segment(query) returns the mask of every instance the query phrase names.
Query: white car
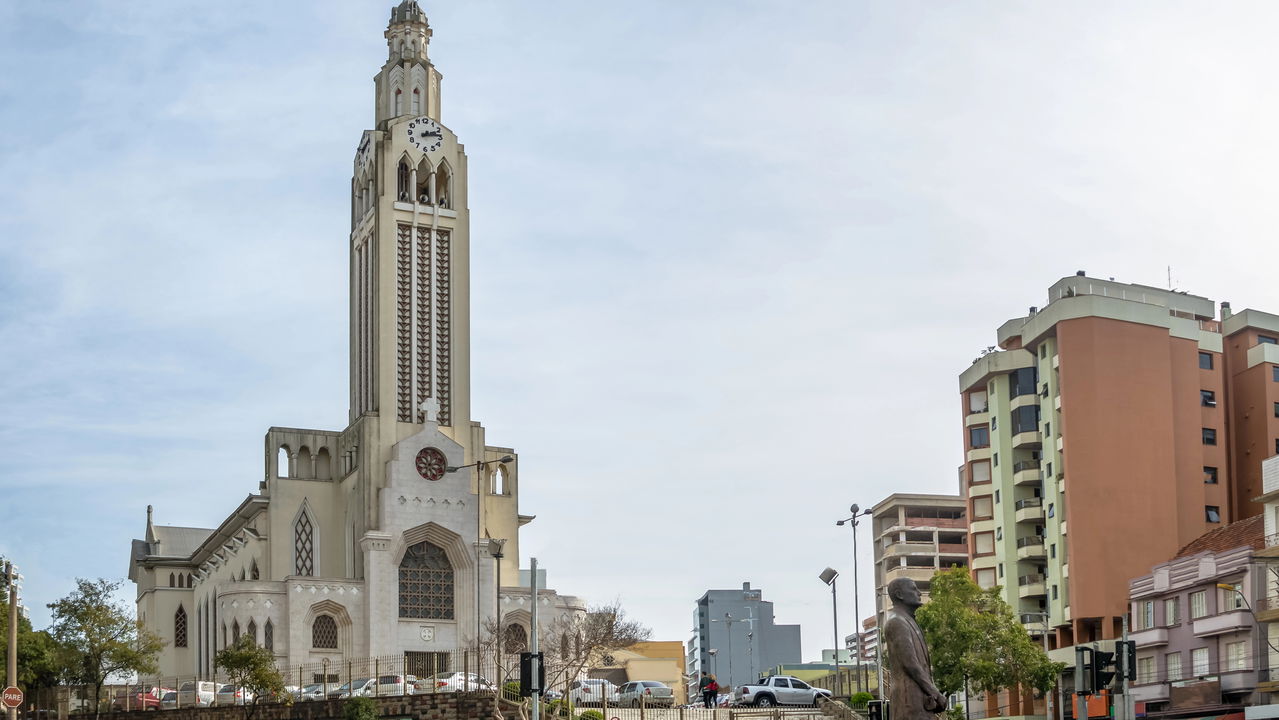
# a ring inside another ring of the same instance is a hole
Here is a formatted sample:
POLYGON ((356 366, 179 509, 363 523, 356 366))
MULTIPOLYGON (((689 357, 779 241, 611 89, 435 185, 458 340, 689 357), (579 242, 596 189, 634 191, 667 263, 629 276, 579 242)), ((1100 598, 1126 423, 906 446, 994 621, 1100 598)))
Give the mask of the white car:
POLYGON ((325 699, 325 692, 324 685, 319 683, 314 683, 305 686, 299 689, 294 692, 294 697, 296 701, 306 701, 321 700, 325 699))
POLYGON ((209 681, 189 681, 183 683, 178 689, 177 705, 182 708, 197 707, 209 707, 215 704, 219 684, 209 681))
POLYGON ((586 679, 571 682, 568 695, 570 702, 576 706, 601 705, 601 700, 606 700, 609 705, 616 705, 618 700, 618 687, 606 679, 586 679))
POLYGON ((401 675, 396 675, 385 675, 379 676, 373 694, 377 696, 390 696, 413 695, 415 690, 416 677, 401 675))
POLYGON ((618 705, 623 707, 658 706, 673 707, 674 703, 673 689, 663 683, 655 681, 632 681, 621 686, 618 691, 618 705))
POLYGON ((374 695, 374 688, 376 684, 376 678, 369 677, 357 679, 334 688, 330 689, 328 695, 328 699, 341 699, 353 697, 365 697, 374 695))
POLYGON ((432 692, 495 691, 495 686, 485 678, 475 673, 453 672, 443 672, 431 676, 419 682, 420 691, 427 693, 432 692))
POLYGON ((219 688, 216 694, 215 704, 219 706, 228 706, 237 705, 241 706, 253 703, 254 697, 253 693, 243 688, 240 688, 230 684, 225 684, 219 688))

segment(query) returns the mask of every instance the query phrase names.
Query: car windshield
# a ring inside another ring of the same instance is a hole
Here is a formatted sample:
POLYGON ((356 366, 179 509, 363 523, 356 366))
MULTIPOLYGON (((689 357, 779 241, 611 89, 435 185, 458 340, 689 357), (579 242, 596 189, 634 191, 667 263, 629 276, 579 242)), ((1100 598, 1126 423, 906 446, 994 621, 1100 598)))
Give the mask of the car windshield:
POLYGON ((300 691, 304 693, 309 693, 321 689, 322 685, 318 683, 313 684, 309 684, 305 686, 300 691))
POLYGON ((166 701, 175 700, 177 693, 172 691, 165 693, 162 699, 166 701))
POLYGON ((662 688, 666 687, 663 683, 652 681, 644 681, 641 683, 644 687, 657 688, 662 688))
POLYGON ((221 693, 227 693, 234 692, 236 688, 232 685, 228 684, 221 687, 218 692, 221 693))
POLYGON ((400 676, 389 676, 381 676, 379 679, 379 684, 395 684, 399 683, 403 681, 400 676))

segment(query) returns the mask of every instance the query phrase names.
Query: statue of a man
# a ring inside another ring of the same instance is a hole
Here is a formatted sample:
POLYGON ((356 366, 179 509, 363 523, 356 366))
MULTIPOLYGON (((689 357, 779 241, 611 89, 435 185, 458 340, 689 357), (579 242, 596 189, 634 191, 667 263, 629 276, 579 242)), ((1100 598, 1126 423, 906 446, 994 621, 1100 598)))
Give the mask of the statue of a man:
POLYGON ((883 632, 887 644, 888 668, 890 675, 890 713, 894 720, 935 720, 935 714, 946 709, 947 699, 937 688, 932 680, 929 654, 922 631, 915 619, 915 610, 923 604, 921 594, 914 581, 908 578, 897 578, 888 584, 888 593, 892 601, 892 611, 888 614, 883 632))

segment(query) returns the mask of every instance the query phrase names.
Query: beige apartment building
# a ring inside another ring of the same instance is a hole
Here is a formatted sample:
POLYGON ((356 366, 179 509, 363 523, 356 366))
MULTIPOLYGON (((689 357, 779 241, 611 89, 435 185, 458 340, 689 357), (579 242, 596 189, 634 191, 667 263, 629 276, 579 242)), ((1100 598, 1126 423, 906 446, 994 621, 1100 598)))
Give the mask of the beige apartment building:
POLYGON ((1047 303, 998 327, 997 342, 960 375, 965 461, 959 472, 967 500, 970 565, 978 584, 998 586, 1032 633, 1040 633, 1046 616, 1052 648, 1113 639, 1121 634, 1130 581, 1208 531, 1262 510, 1251 500, 1262 493, 1259 464, 1279 446, 1279 316, 1248 310, 1232 315, 1229 305, 1187 293, 1092 278, 1081 272, 1052 284, 1047 303))
MULTIPOLYGON (((905 577, 914 580, 926 599, 934 573, 956 567, 965 567, 968 563, 966 504, 964 496, 954 495, 894 493, 873 506, 871 518, 876 595, 875 602, 875 618, 869 627, 876 628, 882 625, 884 612, 892 606, 887 594, 887 586, 894 579, 905 577)), ((868 643, 863 639, 863 654, 868 643)))

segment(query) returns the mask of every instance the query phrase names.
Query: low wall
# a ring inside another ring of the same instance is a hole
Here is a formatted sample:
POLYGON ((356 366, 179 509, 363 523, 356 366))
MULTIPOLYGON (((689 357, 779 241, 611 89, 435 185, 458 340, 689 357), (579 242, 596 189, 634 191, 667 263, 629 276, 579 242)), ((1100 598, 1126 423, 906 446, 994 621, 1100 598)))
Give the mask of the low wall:
MULTIPOLYGON (((431 693, 421 695, 368 698, 376 703, 381 716, 419 720, 501 720, 495 696, 488 693, 431 693)), ((264 704, 257 706, 253 715, 254 720, 329 720, 342 717, 342 710, 346 700, 300 701, 292 705, 264 704)), ((160 711, 120 711, 101 714, 102 720, 246 720, 246 707, 184 708, 160 711)))

